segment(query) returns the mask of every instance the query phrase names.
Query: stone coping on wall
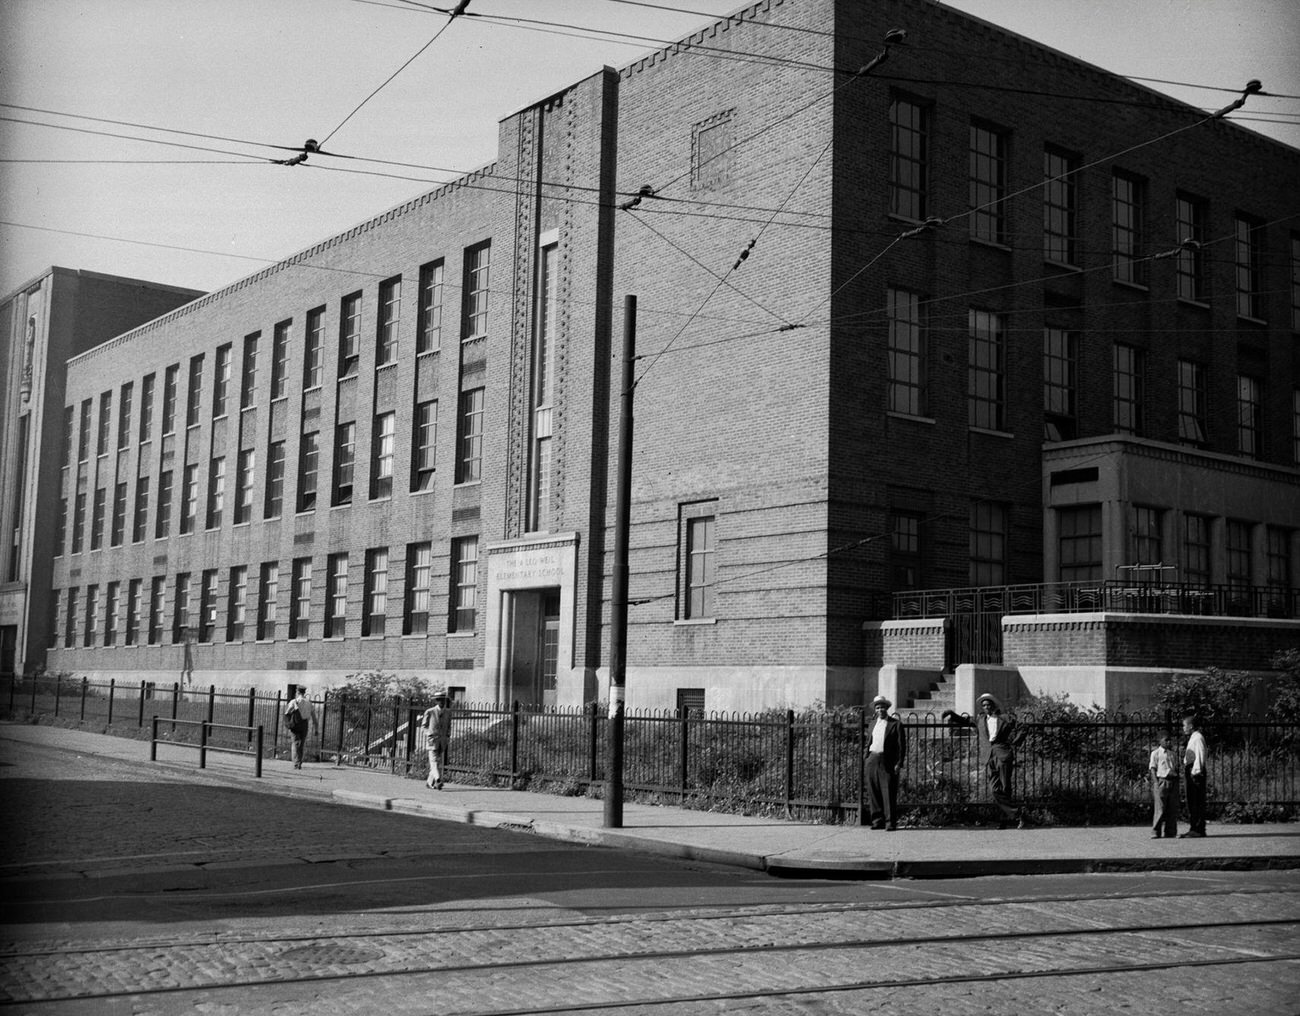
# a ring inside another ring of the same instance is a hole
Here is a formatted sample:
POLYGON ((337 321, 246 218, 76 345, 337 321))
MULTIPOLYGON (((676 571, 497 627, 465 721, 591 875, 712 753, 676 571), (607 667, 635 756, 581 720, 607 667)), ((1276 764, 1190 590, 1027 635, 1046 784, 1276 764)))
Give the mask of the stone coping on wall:
POLYGON ((1225 615, 1196 615, 1113 612, 1026 614, 1004 615, 1001 622, 1003 629, 1034 625, 1049 626, 1077 626, 1081 624, 1143 624, 1182 625, 1203 627, 1216 626, 1228 626, 1240 628, 1293 628, 1300 632, 1300 619, 1286 618, 1260 618, 1225 615))

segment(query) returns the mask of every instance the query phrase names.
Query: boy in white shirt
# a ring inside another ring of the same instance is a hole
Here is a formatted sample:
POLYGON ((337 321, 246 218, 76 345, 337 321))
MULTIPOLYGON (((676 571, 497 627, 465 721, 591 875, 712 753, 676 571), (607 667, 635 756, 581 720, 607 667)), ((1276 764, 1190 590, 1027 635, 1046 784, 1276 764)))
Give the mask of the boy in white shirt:
POLYGON ((1152 838, 1177 838, 1178 789, 1179 771, 1177 759, 1171 747, 1171 736, 1167 733, 1161 736, 1157 745, 1150 754, 1149 766, 1153 803, 1152 838))

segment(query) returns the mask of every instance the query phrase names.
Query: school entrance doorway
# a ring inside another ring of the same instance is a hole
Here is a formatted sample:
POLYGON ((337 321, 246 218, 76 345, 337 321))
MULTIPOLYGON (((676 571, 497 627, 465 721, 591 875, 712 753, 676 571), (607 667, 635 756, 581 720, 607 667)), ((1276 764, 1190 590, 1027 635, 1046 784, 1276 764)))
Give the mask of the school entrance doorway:
POLYGON ((557 681, 560 635, 560 590, 557 586, 539 589, 520 589, 507 592, 505 607, 507 636, 504 643, 508 655, 506 671, 509 676, 508 698, 526 705, 552 707, 557 704, 557 681))

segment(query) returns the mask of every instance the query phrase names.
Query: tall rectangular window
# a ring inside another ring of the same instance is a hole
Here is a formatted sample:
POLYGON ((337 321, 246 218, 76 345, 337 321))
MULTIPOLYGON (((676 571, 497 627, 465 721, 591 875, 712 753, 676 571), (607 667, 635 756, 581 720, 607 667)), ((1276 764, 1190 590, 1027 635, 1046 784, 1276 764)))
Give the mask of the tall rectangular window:
POLYGON ((1131 549, 1132 559, 1130 563, 1142 565, 1160 564, 1164 561, 1162 528, 1163 524, 1163 512, 1156 508, 1134 505, 1132 509, 1132 540, 1131 549))
POLYGON ((484 388, 461 392, 459 409, 456 474, 455 483, 478 482, 481 478, 484 402, 484 388))
POLYGON ((1262 291, 1263 227, 1257 220, 1238 215, 1234 220, 1235 238, 1235 255, 1236 303, 1238 316, 1258 320, 1264 317, 1264 304, 1262 291))
POLYGON ((172 644, 180 644, 186 641, 190 634, 191 620, 190 614, 191 608, 191 577, 189 573, 178 573, 175 579, 173 611, 173 626, 171 640, 172 644))
POLYGON ((163 634, 164 616, 165 576, 154 576, 151 580, 149 599, 148 632, 147 638, 150 645, 156 645, 161 643, 163 634))
POLYGON ((123 545, 125 534, 125 525, 128 491, 128 485, 125 481, 115 484, 112 515, 110 530, 110 546, 116 547, 123 545))
POLYGON ((927 361, 919 294, 891 287, 887 292, 888 324, 888 407, 890 411, 917 416, 927 413, 926 397, 926 373, 927 361))
POLYGON ((219 529, 223 523, 226 474, 226 458, 223 456, 210 459, 206 513, 206 529, 219 529))
POLYGON ((1266 585, 1274 589, 1286 591, 1293 587, 1292 574, 1292 565, 1290 547, 1292 536, 1292 530, 1269 525, 1266 529, 1266 585))
POLYGON ((289 623, 289 639, 307 639, 310 634, 310 619, 312 572, 311 558, 296 558, 292 563, 292 596, 289 623))
POLYGON ((1077 200, 1075 178, 1080 161, 1073 155, 1049 147, 1044 150, 1044 255, 1046 261, 1072 266, 1077 264, 1077 200))
POLYGON ((361 304, 362 294, 358 292, 342 297, 340 315, 338 375, 339 379, 353 375, 357 372, 359 360, 361 324, 361 304))
POLYGON ((971 308, 969 312, 969 369, 968 373, 969 425, 976 428, 1002 430, 1004 426, 1004 394, 1003 331, 1000 315, 971 308))
POLYGON ((78 491, 75 496, 74 503, 73 529, 72 533, 71 552, 75 554, 82 552, 86 517, 86 508, 87 496, 84 491, 78 491))
POLYGON ((107 584, 105 597, 104 646, 116 646, 120 620, 120 609, 121 581, 112 581, 107 584))
POLYGON ((287 391, 289 334, 292 326, 292 319, 277 323, 274 327, 271 355, 271 400, 286 397, 287 391))
POLYGON ((83 646, 88 647, 94 646, 97 640, 100 605, 99 600, 99 588, 97 584, 87 585, 84 621, 83 646))
POLYGON ((316 504, 319 460, 319 433, 315 431, 302 433, 299 452, 299 463, 297 489, 297 512, 305 512, 314 510, 316 504))
POLYGON ((1116 431, 1124 433, 1141 434, 1143 427, 1143 409, 1145 396, 1144 383, 1144 357, 1142 351, 1134 347, 1116 343, 1113 349, 1113 426, 1116 431))
POLYGON ((323 379, 323 359, 324 321, 325 309, 322 305, 307 312, 304 357, 303 384, 304 390, 320 386, 323 379))
POLYGON ((87 399, 82 402, 80 410, 79 443, 78 462, 85 462, 89 461, 90 449, 91 417, 92 411, 92 399, 87 399))
POLYGON ((271 441, 268 446, 268 457, 266 483, 264 499, 264 518, 268 519, 281 517, 283 510, 285 463, 285 441, 271 441))
POLYGON ((139 415, 139 427, 138 440, 141 444, 151 441, 154 408, 155 386, 155 374, 151 373, 145 376, 142 381, 139 415))
POLYGON ((1261 384, 1257 379, 1246 375, 1239 375, 1237 379, 1237 450, 1239 454, 1253 458, 1259 458, 1262 452, 1261 441, 1263 431, 1262 416, 1261 384))
POLYGON ((53 548, 55 557, 61 556, 64 552, 67 536, 68 517, 69 507, 68 498, 62 497, 59 501, 59 513, 57 523, 55 543, 53 548))
POLYGON ((176 413, 177 405, 179 364, 174 364, 167 367, 164 373, 164 383, 162 401, 161 426, 161 433, 165 436, 175 432, 176 413))
POLYGON ((118 450, 126 449, 130 443, 130 436, 133 412, 133 382, 127 382, 121 386, 117 432, 117 446, 118 450))
POLYGON ((408 544, 406 558, 406 585, 403 618, 403 635, 424 635, 428 633, 428 622, 430 606, 432 571, 432 548, 429 542, 408 544))
POLYGON ((1143 258, 1145 243, 1145 182, 1137 177, 1117 170, 1112 173, 1112 255, 1113 277, 1117 281, 1138 285, 1147 285, 1147 263, 1143 258))
POLYGON ((388 548, 372 548, 365 552, 365 568, 363 594, 362 629, 361 633, 363 637, 385 635, 387 599, 388 548))
POLYGON ((216 632, 218 573, 216 569, 205 569, 201 575, 197 641, 206 644, 214 642, 216 632))
POLYGON ((1075 334, 1064 329, 1046 328, 1044 332, 1044 401, 1045 441, 1072 440, 1077 437, 1076 381, 1077 343, 1075 334))
POLYGON ((1292 234, 1290 238, 1290 305, 1291 309, 1290 318, 1292 331, 1300 332, 1300 235, 1292 234))
POLYGON ((890 524, 890 555, 889 562, 891 589, 902 590, 921 588, 922 579, 922 555, 921 538, 923 517, 917 513, 900 511, 891 513, 890 524))
POLYGON ((258 641, 270 641, 275 639, 278 610, 278 581, 279 567, 278 562, 266 562, 261 565, 259 578, 256 635, 258 641))
POLYGON ((1207 444, 1207 405, 1205 371, 1201 364, 1181 359, 1178 363, 1178 410, 1179 440, 1183 443, 1203 447, 1207 444))
POLYGON ((112 391, 102 393, 99 400, 99 409, 97 439, 97 455, 106 455, 109 449, 112 431, 111 425, 112 399, 112 391))
POLYGON ((396 362, 398 346, 398 331, 400 318, 401 276, 383 281, 379 287, 379 294, 376 335, 376 367, 380 367, 396 362))
POLYGON ((98 550, 102 548, 107 504, 107 492, 105 487, 99 487, 95 489, 93 505, 90 544, 90 550, 98 550))
POLYGON ((67 591, 67 611, 64 635, 64 648, 73 648, 76 644, 79 589, 73 587, 67 591))
POLYGON ((183 475, 181 501, 181 511, 179 523, 179 530, 181 534, 187 534, 193 532, 196 522, 198 498, 198 464, 189 464, 184 467, 183 475))
POLYGON ((443 284, 444 262, 440 260, 421 266, 419 274, 418 312, 416 348, 417 355, 440 349, 440 338, 443 302, 443 284))
POLYGON ((1251 552, 1251 524, 1245 521, 1228 519, 1225 527, 1227 567, 1227 580, 1229 585, 1238 588, 1249 587, 1252 583, 1251 552))
POLYGON ((972 504, 970 518, 970 568, 969 581, 972 586, 993 586, 1006 584, 1007 511, 1004 505, 986 501, 980 501, 972 504))
POLYGON ((128 589, 126 611, 126 625, 124 643, 129 646, 138 644, 141 630, 142 618, 142 603, 143 581, 139 578, 131 578, 128 583, 128 589))
POLYGON ((196 426, 200 423, 201 405, 201 392, 204 356, 200 354, 190 358, 186 410, 186 427, 196 426))
POLYGON ((927 214, 928 140, 928 114, 924 106, 895 95, 889 110, 891 133, 890 166, 890 213, 913 220, 923 220, 927 214))
POLYGON ((716 518, 711 514, 686 519, 685 560, 685 591, 683 616, 687 619, 710 618, 715 616, 714 599, 716 563, 716 518))
POLYGON ((138 476, 136 482, 135 501, 132 539, 135 544, 141 542, 146 538, 147 529, 150 476, 138 476))
POLYGON ((229 574, 229 584, 227 598, 227 619, 226 642, 242 642, 245 632, 248 568, 244 565, 231 567, 229 574))
POLYGON ((414 428, 412 458, 412 472, 411 491, 427 491, 433 488, 436 465, 437 414, 438 403, 435 399, 417 404, 414 416, 414 428))
POLYGON ((1059 578, 1063 582, 1087 581, 1092 582, 1102 580, 1102 510, 1099 504, 1057 509, 1059 578))
POLYGON ((327 563, 324 638, 341 638, 346 635, 348 570, 349 557, 346 551, 329 555, 327 563))
POLYGON ((74 407, 65 405, 63 417, 63 435, 61 465, 65 469, 71 466, 74 443, 74 407))
POLYGON ((227 415, 229 411, 230 384, 232 373, 232 345, 228 343, 219 347, 216 351, 214 365, 214 381, 212 414, 215 419, 227 415))
POLYGON ((59 644, 59 637, 60 625, 64 603, 63 591, 58 589, 52 589, 49 596, 47 617, 48 629, 48 636, 47 647, 51 649, 57 648, 59 644))
POLYGON ((245 449, 238 452, 236 487, 236 496, 233 521, 235 525, 245 524, 251 521, 256 470, 256 455, 254 449, 245 449))
POLYGON ((472 633, 475 629, 477 617, 476 600, 477 596, 478 540, 476 536, 454 538, 451 543, 449 633, 472 633))
POLYGON ((355 467, 355 422, 337 423, 335 428, 333 476, 331 503, 336 506, 352 504, 355 467))
POLYGON ((1209 586, 1211 579, 1211 557, 1210 519, 1204 516, 1186 513, 1183 517, 1183 565, 1182 578, 1190 585, 1209 586))
POLYGON ((558 244, 551 243, 542 248, 537 283, 537 311, 533 335, 532 450, 529 465, 527 528, 534 532, 547 530, 550 516, 556 328, 558 244))
POLYGON ((1006 139, 1004 133, 973 123, 970 127, 969 172, 970 229, 972 238, 993 243, 1002 243, 1005 239, 1004 201, 1006 184, 1006 139))
POLYGON ((1201 199, 1180 192, 1176 197, 1176 232, 1175 241, 1179 246, 1176 262, 1176 281, 1178 298, 1202 303, 1206 298, 1205 275, 1205 260, 1202 246, 1205 241, 1206 206, 1201 199))
POLYGON ((163 539, 169 535, 173 492, 173 473, 170 469, 159 472, 159 483, 157 511, 155 521, 155 539, 163 539))
POLYGON ((464 341, 487 336, 490 277, 490 242, 466 249, 464 268, 464 304, 462 334, 464 341))
POLYGON ((247 409, 254 405, 256 394, 260 332, 254 332, 244 337, 240 403, 241 409, 247 409))
POLYGON ((370 496, 372 500, 391 496, 393 479, 395 446, 395 413, 389 412, 375 416, 372 437, 372 450, 370 496))

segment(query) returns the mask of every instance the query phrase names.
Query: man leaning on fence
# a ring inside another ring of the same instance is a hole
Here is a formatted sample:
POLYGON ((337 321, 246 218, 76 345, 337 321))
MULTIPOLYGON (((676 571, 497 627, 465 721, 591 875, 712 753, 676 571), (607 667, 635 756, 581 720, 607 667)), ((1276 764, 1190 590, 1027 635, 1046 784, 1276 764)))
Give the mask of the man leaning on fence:
POLYGON ((975 719, 945 709, 942 715, 952 726, 965 727, 974 726, 978 731, 981 755, 985 757, 985 768, 994 799, 1003 816, 998 828, 1004 829, 1014 826, 1022 829, 1027 828, 1028 822, 1012 794, 1012 780, 1015 758, 1015 749, 1023 740, 1027 733, 1011 717, 1004 715, 999 702, 993 695, 985 693, 976 700, 979 714, 975 719))
POLYGON ((897 812, 898 772, 906 751, 906 731, 898 717, 889 713, 892 702, 879 694, 871 701, 875 716, 869 727, 869 744, 865 775, 869 798, 872 829, 897 830, 897 812))
POLYGON ((286 706, 284 714, 288 728, 292 738, 292 762, 295 769, 302 769, 306 738, 315 729, 316 723, 313 708, 307 696, 307 689, 301 685, 296 688, 296 695, 286 706))

